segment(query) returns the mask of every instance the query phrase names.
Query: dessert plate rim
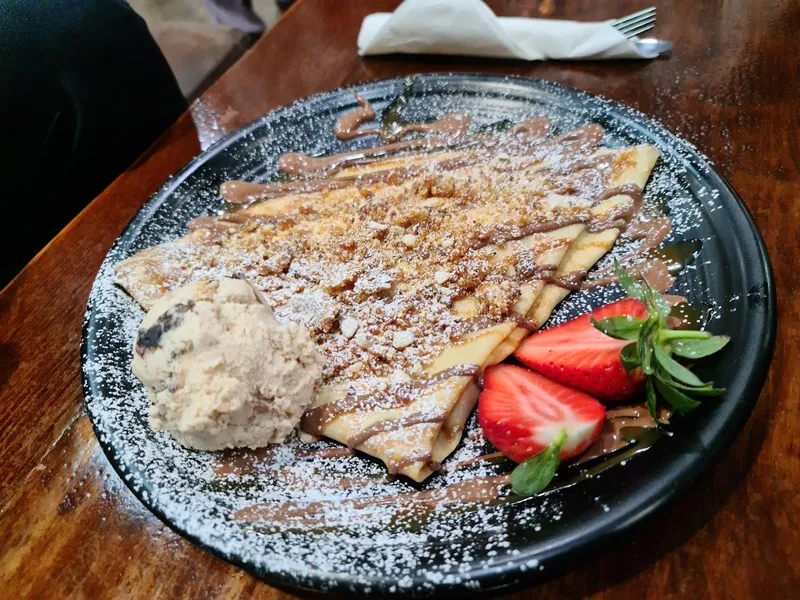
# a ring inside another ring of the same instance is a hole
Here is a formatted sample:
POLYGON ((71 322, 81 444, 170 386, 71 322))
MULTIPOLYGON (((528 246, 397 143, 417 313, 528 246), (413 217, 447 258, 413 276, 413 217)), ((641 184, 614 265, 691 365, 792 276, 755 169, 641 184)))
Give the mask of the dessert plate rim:
MULTIPOLYGON (((609 115, 653 139, 660 139, 681 154, 688 168, 695 169, 719 194, 718 201, 733 211, 731 237, 737 229, 736 245, 744 247, 744 263, 738 266, 757 284, 741 291, 761 308, 750 315, 757 323, 758 336, 751 346, 751 369, 737 397, 723 400, 724 412, 705 438, 694 440, 703 450, 674 456, 661 472, 663 478, 656 486, 632 491, 622 504, 584 527, 582 533, 545 550, 533 544, 521 549, 513 564, 471 569, 464 581, 430 586, 421 580, 400 592, 409 595, 447 594, 458 595, 514 587, 551 578, 571 568, 581 558, 657 512, 683 492, 690 483, 713 464, 730 445, 751 414, 766 378, 775 343, 777 323, 776 297, 772 270, 764 242, 747 207, 722 174, 691 144, 671 132, 656 120, 618 102, 550 82, 514 76, 446 73, 419 75, 419 80, 434 85, 446 85, 457 92, 459 86, 485 86, 487 92, 501 93, 503 87, 526 86, 546 95, 558 94, 578 103, 598 103, 606 108, 609 115), (526 557, 534 555, 549 565, 546 572, 519 569, 526 557)), ((373 581, 353 580, 345 574, 330 572, 278 574, 237 559, 208 545, 190 532, 177 526, 148 496, 134 486, 113 445, 87 410, 98 440, 113 467, 138 499, 163 522, 206 551, 275 585, 310 591, 355 592, 366 594, 391 594, 395 578, 375 577, 373 581)), ((186 179, 207 161, 266 123, 289 115, 299 106, 314 104, 319 111, 328 103, 334 104, 351 90, 376 93, 407 81, 406 76, 338 88, 305 98, 271 112, 215 142, 165 183, 138 212, 114 244, 109 254, 133 240, 155 212, 186 179)), ((98 388, 88 365, 93 351, 90 342, 95 333, 97 307, 93 305, 94 289, 87 308, 81 340, 81 374, 87 408, 97 398, 98 388)))

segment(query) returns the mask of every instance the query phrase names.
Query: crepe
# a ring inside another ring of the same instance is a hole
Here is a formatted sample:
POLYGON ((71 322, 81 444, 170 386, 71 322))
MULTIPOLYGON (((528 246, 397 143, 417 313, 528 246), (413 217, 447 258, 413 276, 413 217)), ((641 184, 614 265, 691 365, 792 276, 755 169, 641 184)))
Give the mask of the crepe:
POLYGON ((574 284, 570 279, 589 270, 613 245, 624 222, 632 217, 637 189, 644 186, 659 153, 650 146, 616 149, 598 148, 603 130, 593 125, 554 139, 503 138, 487 146, 374 161, 341 169, 331 177, 309 181, 305 191, 269 192, 272 198, 221 219, 206 220, 184 238, 139 253, 117 266, 117 281, 145 308, 171 288, 205 277, 242 274, 261 290, 280 319, 305 324, 328 360, 311 409, 300 424, 304 430, 336 440, 385 461, 389 470, 422 482, 456 447, 479 392, 476 380, 483 368, 508 356, 528 332, 541 324, 574 284))
MULTIPOLYGON (((571 291, 566 287, 550 283, 545 285, 525 314, 531 325, 527 328, 517 327, 495 349, 487 361, 487 365, 499 363, 513 353, 525 337, 531 333, 532 329, 538 329, 547 321, 555 308, 571 291)), ((588 272, 614 246, 621 230, 613 227, 596 233, 584 229, 565 254, 556 271, 556 277, 564 277, 571 273, 588 272)), ((657 149, 648 145, 635 147, 635 158, 623 168, 626 159, 620 160, 620 166, 612 176, 611 188, 620 190, 632 185, 643 190, 660 155, 657 149)), ((612 214, 621 207, 628 206, 632 199, 631 195, 622 193, 610 197, 600 204, 592 208, 593 218, 602 221, 605 215, 612 214)))

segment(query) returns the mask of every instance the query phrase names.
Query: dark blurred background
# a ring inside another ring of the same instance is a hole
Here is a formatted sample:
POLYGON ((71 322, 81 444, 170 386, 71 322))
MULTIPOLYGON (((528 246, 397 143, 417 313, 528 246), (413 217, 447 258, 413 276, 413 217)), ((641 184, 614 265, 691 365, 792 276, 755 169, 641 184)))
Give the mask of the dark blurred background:
MULTIPOLYGON (((251 43, 250 33, 255 29, 252 18, 243 17, 237 7, 242 2, 206 2, 202 0, 128 0, 131 7, 145 20, 152 35, 171 67, 182 91, 187 98, 194 97, 216 78, 230 63, 234 62, 251 43)), ((272 0, 251 0, 250 9, 261 22, 264 29, 269 28, 279 17, 287 2, 272 0)))
POLYGON ((0 121, 4 135, 0 173, 3 213, 0 219, 0 288, 4 287, 72 218, 129 166, 178 118, 192 100, 210 85, 249 48, 291 2, 283 0, 7 0, 0 1, 0 121))

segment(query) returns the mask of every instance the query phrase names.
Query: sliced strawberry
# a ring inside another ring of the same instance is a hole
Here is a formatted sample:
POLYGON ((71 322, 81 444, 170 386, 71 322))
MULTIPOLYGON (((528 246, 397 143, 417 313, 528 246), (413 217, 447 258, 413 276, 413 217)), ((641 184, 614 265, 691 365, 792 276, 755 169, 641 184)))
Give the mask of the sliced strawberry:
MULTIPOLYGON (((514 355, 520 362, 551 379, 583 391, 605 401, 621 401, 639 393, 644 389, 645 376, 639 369, 629 372, 625 370, 620 359, 620 352, 630 341, 616 339, 608 336, 593 327, 587 314, 559 326, 544 330, 529 337, 518 349, 514 355)), ((592 312, 591 316, 597 321, 614 316, 624 316, 647 318, 648 314, 644 304, 632 299, 626 299, 606 306, 592 312)))
POLYGON ((560 457, 563 461, 581 454, 594 442, 601 432, 605 416, 605 409, 598 401, 583 392, 569 388, 526 369, 506 364, 499 364, 486 369, 484 376, 484 388, 479 398, 478 419, 486 438, 511 461, 520 462, 540 452, 557 440, 562 431, 567 431, 567 438, 561 449, 560 457))

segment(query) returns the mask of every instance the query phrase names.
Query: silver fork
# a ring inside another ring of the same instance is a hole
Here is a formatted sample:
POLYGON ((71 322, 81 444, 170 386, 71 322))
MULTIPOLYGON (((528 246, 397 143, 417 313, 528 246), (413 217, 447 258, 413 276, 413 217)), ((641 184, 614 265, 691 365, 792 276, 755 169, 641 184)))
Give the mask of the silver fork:
POLYGON ((611 25, 628 38, 632 38, 653 28, 656 20, 656 7, 649 8, 612 21, 611 25))

